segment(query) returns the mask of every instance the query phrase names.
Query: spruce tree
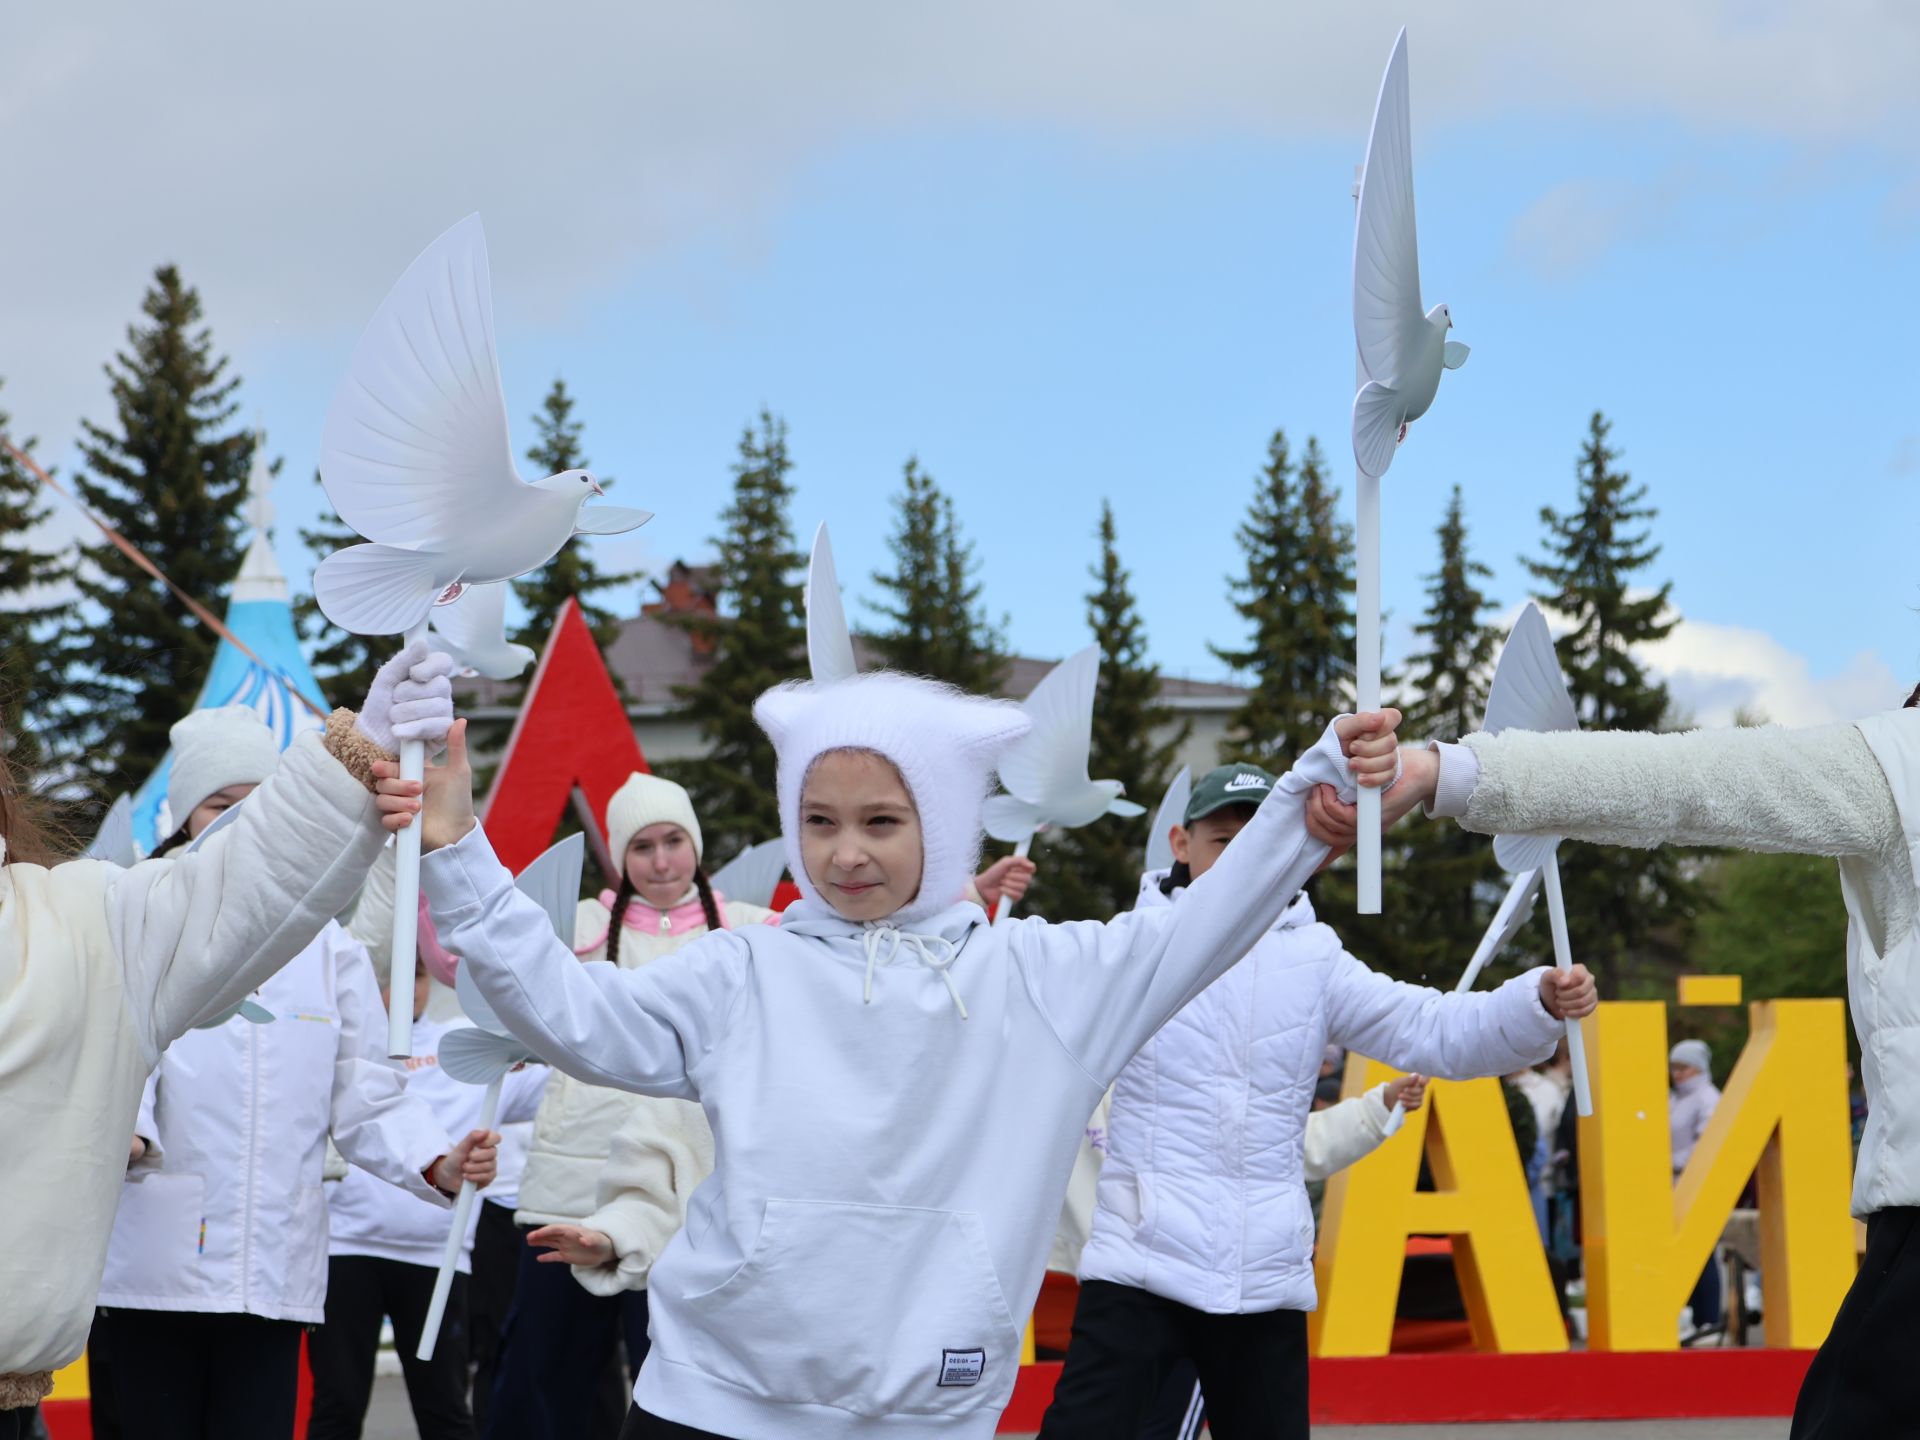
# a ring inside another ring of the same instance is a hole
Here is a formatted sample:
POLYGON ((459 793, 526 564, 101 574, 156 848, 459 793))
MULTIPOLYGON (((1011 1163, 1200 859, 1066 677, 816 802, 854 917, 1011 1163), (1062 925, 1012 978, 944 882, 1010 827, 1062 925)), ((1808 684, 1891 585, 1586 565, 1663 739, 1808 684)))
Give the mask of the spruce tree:
MULTIPOLYGON (((343 630, 328 620, 311 594, 296 595, 293 607, 298 632, 309 648, 312 667, 325 695, 340 704, 355 705, 365 695, 381 662, 397 648, 398 641, 391 637, 367 637, 343 630)), ((328 510, 313 528, 300 527, 298 534, 303 546, 317 562, 336 551, 361 542, 361 538, 328 510)))
POLYGON ((1352 529, 1338 518, 1324 456, 1312 438, 1296 468, 1283 430, 1275 430, 1247 517, 1235 534, 1246 561, 1242 573, 1229 581, 1235 609, 1251 629, 1244 648, 1209 647, 1217 658, 1252 680, 1249 695, 1233 717, 1219 751, 1223 764, 1245 759, 1281 770, 1319 738, 1329 717, 1345 704, 1352 687, 1354 642, 1352 529))
MULTIPOLYGON (((599 569, 583 536, 568 542, 546 565, 512 582, 514 593, 526 615, 511 639, 540 653, 544 648, 563 604, 570 596, 578 599, 585 620, 603 654, 618 636, 624 617, 596 602, 593 597, 613 588, 635 584, 641 572, 604 573, 599 569)), ((560 378, 555 379, 534 419, 539 437, 525 454, 536 477, 590 466, 580 443, 584 424, 572 417, 576 401, 560 378)), ((604 487, 612 487, 612 479, 596 472, 595 478, 604 487)), ((624 693, 624 681, 614 672, 614 684, 624 693)), ((519 681, 522 692, 531 679, 530 673, 519 681)))
MULTIPOLYGON (((1522 560, 1538 584, 1537 598, 1570 626, 1555 643, 1582 726, 1587 729, 1648 730, 1661 726, 1670 706, 1665 685, 1649 677, 1632 648, 1664 638, 1680 618, 1667 612, 1671 582, 1652 590, 1636 589, 1639 579, 1661 553, 1644 524, 1658 515, 1628 473, 1615 467, 1620 454, 1607 445, 1610 423, 1596 410, 1580 452, 1575 507, 1563 514, 1543 506, 1544 558, 1522 560)), ((1561 867, 1570 928, 1585 951, 1625 979, 1654 965, 1659 931, 1692 915, 1703 897, 1678 851, 1574 845, 1562 848, 1561 867)))
POLYGON ((1131 587, 1130 573, 1121 564, 1111 503, 1103 500, 1098 530, 1100 556, 1089 572, 1097 587, 1087 595, 1088 618, 1102 655, 1094 709, 1089 773, 1097 778, 1121 780, 1127 796, 1146 807, 1148 815, 1127 819, 1107 815, 1088 825, 1042 839, 1040 856, 1046 893, 1045 911, 1051 919, 1107 919, 1132 903, 1137 891, 1148 828, 1190 730, 1190 723, 1172 729, 1175 716, 1160 700, 1160 674, 1148 657, 1146 633, 1131 587))
MULTIPOLYGON (((49 762, 51 725, 60 696, 60 663, 55 651, 57 631, 65 606, 47 603, 46 591, 70 579, 72 566, 65 556, 36 547, 31 532, 51 515, 51 506, 43 502, 39 480, 7 452, 0 449, 0 532, 9 538, 0 553, 0 748, 23 778, 34 781, 49 762)), ((0 408, 0 434, 31 455, 35 440, 11 435, 9 414, 0 408)))
POLYGON ((938 679, 975 693, 993 693, 1004 681, 1007 660, 1003 633, 984 614, 973 545, 962 538, 953 502, 912 457, 904 465, 902 491, 895 498, 896 524, 888 543, 895 562, 892 573, 876 572, 872 578, 890 597, 890 602, 869 605, 888 625, 869 638, 882 666, 938 679))
MULTIPOLYGON (((169 573, 182 590, 218 614, 241 560, 239 517, 257 436, 233 423, 239 379, 215 352, 198 296, 172 265, 162 265, 142 301, 144 320, 129 327, 128 345, 106 368, 116 415, 112 429, 84 421, 77 492, 88 508, 169 573)), ((193 620, 171 593, 104 540, 84 546, 76 583, 86 603, 72 624, 68 646, 69 694, 77 703, 80 747, 98 796, 108 797, 143 782, 166 752, 169 727, 191 708, 209 669, 218 638, 193 620)))
POLYGON ((692 793, 707 842, 709 862, 721 861, 744 844, 771 838, 779 832, 774 751, 752 716, 752 703, 766 688, 806 674, 801 572, 805 559, 796 547, 789 512, 793 492, 785 423, 765 409, 741 437, 731 505, 722 513, 716 568, 721 615, 685 617, 682 621, 711 649, 711 662, 698 681, 677 691, 710 747, 706 757, 669 767, 692 793))

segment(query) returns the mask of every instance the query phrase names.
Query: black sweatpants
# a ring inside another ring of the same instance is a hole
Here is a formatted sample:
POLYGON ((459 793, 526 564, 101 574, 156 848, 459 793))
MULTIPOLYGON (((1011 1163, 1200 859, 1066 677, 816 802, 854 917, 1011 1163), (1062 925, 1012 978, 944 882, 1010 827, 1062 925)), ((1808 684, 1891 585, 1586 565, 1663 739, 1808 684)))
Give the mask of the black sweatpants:
POLYGON ((1082 1284, 1069 1347, 1056 1393, 1042 1423, 1041 1440, 1105 1440, 1134 1436, 1157 1401, 1178 1359, 1192 1360, 1205 1398, 1208 1422, 1215 1440, 1307 1440, 1309 1429, 1306 1313, 1290 1310, 1224 1315, 1209 1314, 1134 1288, 1099 1280, 1082 1284))
POLYGON ((514 1299, 522 1242, 520 1229, 513 1223, 514 1208, 481 1198, 471 1261, 472 1269, 468 1287, 469 1344, 472 1379, 470 1403, 476 1433, 485 1433, 487 1406, 495 1381, 505 1325, 514 1299))
POLYGON ((335 1256, 330 1259, 325 1322, 309 1339, 309 1359, 315 1387, 307 1440, 359 1440, 371 1396, 381 1320, 390 1317, 416 1427, 421 1440, 476 1440, 468 1399, 466 1276, 455 1276, 432 1360, 420 1361, 416 1354, 435 1282, 435 1267, 364 1256, 335 1256))
POLYGON ((1789 1440, 1838 1440, 1910 1434, 1920 1413, 1920 1367, 1913 1362, 1920 1335, 1920 1208, 1899 1207, 1879 1211, 1867 1219, 1867 1246, 1858 1271, 1830 1331, 1807 1372, 1794 1414, 1789 1440))
POLYGON ((155 1440, 289 1440, 293 1433, 297 1394, 301 1323, 246 1315, 114 1308, 96 1312, 95 1332, 105 1332, 112 1359, 111 1382, 120 1433, 155 1440))
POLYGON ((634 1406, 629 1410, 618 1440, 729 1440, 729 1438, 650 1415, 634 1406))

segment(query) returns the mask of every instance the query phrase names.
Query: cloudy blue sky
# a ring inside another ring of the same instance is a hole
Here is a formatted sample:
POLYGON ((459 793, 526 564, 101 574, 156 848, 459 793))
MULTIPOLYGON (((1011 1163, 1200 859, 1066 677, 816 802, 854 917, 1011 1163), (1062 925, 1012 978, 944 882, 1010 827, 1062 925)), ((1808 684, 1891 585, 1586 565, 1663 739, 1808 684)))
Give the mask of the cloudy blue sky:
POLYGON ((1703 720, 1745 703, 1802 723, 1890 704, 1920 672, 1920 90, 1920 10, 1870 0, 1780 3, 1304 7, 1250 0, 710 4, 341 4, 313 14, 251 4, 41 6, 0 19, 0 161, 10 212, 0 234, 0 402, 66 464, 78 417, 107 418, 101 372, 156 262, 174 260, 196 287, 283 469, 279 550, 297 584, 307 571, 292 529, 325 504, 311 478, 323 410, 359 327, 416 250, 476 208, 490 231, 501 361, 518 434, 555 374, 577 391, 591 460, 660 517, 633 538, 597 541, 608 564, 660 565, 707 552, 741 425, 764 403, 789 419, 802 533, 827 518, 859 618, 903 459, 914 453, 956 497, 1019 649, 1052 656, 1078 646, 1097 505, 1111 498, 1159 661, 1171 672, 1218 676, 1206 642, 1238 639, 1222 578, 1238 559, 1231 539, 1272 428, 1321 437, 1343 482, 1349 474, 1351 181, 1392 34, 1409 22, 1424 287, 1474 350, 1389 477, 1385 556, 1390 650, 1403 650, 1448 487, 1464 486, 1474 544, 1508 607, 1526 594, 1518 557, 1538 548, 1540 505, 1567 505, 1586 415, 1600 407, 1651 503, 1683 627, 1651 657, 1703 720))

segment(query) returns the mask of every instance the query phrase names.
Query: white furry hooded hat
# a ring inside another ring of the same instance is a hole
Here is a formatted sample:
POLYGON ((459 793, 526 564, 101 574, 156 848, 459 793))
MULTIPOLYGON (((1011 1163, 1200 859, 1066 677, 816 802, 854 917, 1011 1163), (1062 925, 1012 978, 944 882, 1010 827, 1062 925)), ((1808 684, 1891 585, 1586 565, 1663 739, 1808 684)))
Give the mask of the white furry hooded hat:
POLYGON ((792 681, 763 693, 754 706, 754 717, 770 738, 778 756, 777 799, 790 872, 805 898, 827 905, 807 875, 800 847, 799 806, 803 781, 818 756, 835 749, 861 749, 881 754, 899 770, 917 810, 923 834, 924 862, 919 891, 888 921, 903 928, 942 912, 961 898, 979 857, 982 804, 993 786, 996 764, 1007 746, 1028 731, 1030 719, 1017 704, 968 696, 950 685, 880 670, 824 684, 792 681))

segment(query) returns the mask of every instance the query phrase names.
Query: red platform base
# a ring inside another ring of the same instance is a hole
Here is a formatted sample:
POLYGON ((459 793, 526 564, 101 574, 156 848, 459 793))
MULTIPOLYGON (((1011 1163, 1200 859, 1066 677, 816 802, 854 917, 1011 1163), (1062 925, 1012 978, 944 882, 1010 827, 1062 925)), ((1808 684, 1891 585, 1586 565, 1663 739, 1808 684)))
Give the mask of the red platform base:
MULTIPOLYGON (((1812 1351, 1746 1349, 1648 1353, 1575 1352, 1549 1355, 1418 1354, 1359 1359, 1316 1359, 1311 1362, 1312 1418, 1316 1424, 1389 1424, 1790 1416, 1812 1351)), ((1024 1366, 1000 1426, 1001 1432, 1036 1432, 1059 1375, 1059 1363, 1024 1366)))

